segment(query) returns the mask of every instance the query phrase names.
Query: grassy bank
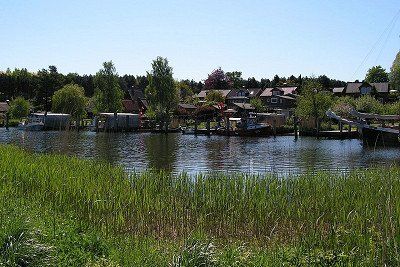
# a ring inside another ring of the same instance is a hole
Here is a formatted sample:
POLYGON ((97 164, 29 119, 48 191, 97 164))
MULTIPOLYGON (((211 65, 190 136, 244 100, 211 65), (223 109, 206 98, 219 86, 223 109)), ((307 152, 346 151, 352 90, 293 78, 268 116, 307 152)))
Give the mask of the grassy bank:
POLYGON ((359 170, 346 175, 327 173, 311 174, 283 179, 270 176, 256 176, 217 174, 200 175, 196 177, 149 172, 128 175, 120 168, 97 162, 58 155, 36 155, 12 146, 0 146, 0 264, 14 255, 8 247, 10 243, 16 244, 19 237, 22 244, 18 249, 37 247, 36 260, 42 265, 81 266, 86 264, 96 266, 192 266, 196 262, 208 262, 208 266, 279 266, 283 264, 290 266, 321 266, 332 265, 367 266, 398 265, 400 260, 399 248, 400 240, 400 169, 396 167, 384 169, 359 170))

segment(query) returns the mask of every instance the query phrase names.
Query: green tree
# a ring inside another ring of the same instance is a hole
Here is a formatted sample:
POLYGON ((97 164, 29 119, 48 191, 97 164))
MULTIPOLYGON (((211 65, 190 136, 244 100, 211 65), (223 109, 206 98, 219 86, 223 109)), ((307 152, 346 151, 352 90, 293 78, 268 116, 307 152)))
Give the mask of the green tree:
POLYGON ((97 112, 117 112, 122 110, 122 101, 124 94, 120 87, 118 75, 115 67, 112 61, 103 63, 103 69, 100 69, 96 74, 94 78, 95 91, 96 109, 97 112))
POLYGON ((194 95, 192 88, 186 83, 182 81, 178 82, 177 81, 175 85, 180 96, 180 100, 186 103, 192 103, 193 101, 193 93, 194 95))
POLYGON ((387 82, 389 81, 389 77, 388 74, 384 68, 381 67, 383 66, 378 65, 380 66, 375 66, 369 69, 366 75, 365 80, 366 82, 371 83, 387 82))
POLYGON ((240 88, 244 85, 244 81, 242 77, 242 72, 238 71, 234 71, 232 72, 226 72, 226 76, 228 77, 232 84, 232 87, 235 88, 240 88))
POLYGON ((84 88, 76 84, 69 84, 55 92, 52 98, 52 108, 53 112, 57 112, 71 114, 71 117, 77 120, 85 114, 85 108, 88 102, 87 98, 85 97, 85 93, 84 88))
POLYGON ((332 97, 330 94, 323 90, 323 86, 319 83, 313 79, 314 80, 308 80, 303 83, 302 93, 297 99, 296 115, 301 118, 309 119, 310 118, 314 119, 314 126, 317 131, 319 131, 319 126, 321 119, 325 117, 326 111, 331 107, 332 101, 332 97))
POLYGON ((262 101, 259 97, 255 97, 257 98, 253 98, 250 100, 250 104, 254 107, 256 112, 264 112, 266 108, 265 107, 265 106, 262 101))
POLYGON ((377 100, 372 96, 368 95, 365 95, 357 99, 355 105, 357 110, 361 112, 372 113, 378 113, 378 114, 382 112, 384 108, 382 103, 377 100))
POLYGON ((154 113, 157 121, 159 121, 162 125, 165 125, 165 129, 168 130, 168 126, 172 113, 177 107, 178 102, 179 98, 178 92, 173 78, 173 72, 172 68, 168 64, 168 59, 161 57, 157 57, 152 63, 152 71, 147 73, 148 80, 149 84, 146 88, 145 93, 151 109, 154 113))
POLYGON ((208 90, 206 97, 206 101, 212 104, 214 104, 224 102, 224 98, 221 92, 216 90, 210 90, 209 92, 208 90))
POLYGON ((10 106, 10 111, 9 111, 12 118, 17 119, 21 119, 28 116, 30 107, 30 103, 22 97, 18 97, 11 101, 10 106))
POLYGON ((400 92, 400 52, 398 52, 394 61, 393 62, 391 69, 390 76, 390 80, 392 88, 400 92))

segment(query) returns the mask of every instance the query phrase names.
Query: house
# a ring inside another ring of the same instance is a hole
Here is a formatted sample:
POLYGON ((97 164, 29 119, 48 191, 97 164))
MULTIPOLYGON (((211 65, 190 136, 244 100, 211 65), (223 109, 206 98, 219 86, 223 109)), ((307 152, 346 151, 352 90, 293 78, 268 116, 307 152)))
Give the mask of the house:
POLYGON ((123 111, 125 113, 134 113, 136 111, 135 108, 134 101, 130 99, 124 99, 123 101, 122 99, 123 111))
POLYGON ((235 116, 243 117, 247 117, 249 114, 249 113, 254 111, 255 109, 251 104, 247 103, 233 103, 233 108, 236 112, 236 114, 235 116))
POLYGON ((352 96, 354 97, 358 97, 364 95, 373 94, 379 99, 382 101, 389 95, 390 87, 388 82, 380 83, 355 82, 348 82, 344 90, 344 95, 352 96))
POLYGON ((125 112, 134 113, 141 113, 139 112, 145 113, 148 108, 148 103, 142 91, 138 89, 132 89, 134 90, 129 90, 129 92, 131 99, 132 103, 131 103, 128 101, 126 101, 125 106, 123 101, 124 108, 126 107, 126 108, 131 111, 127 111, 125 112))
POLYGON ((275 87, 273 88, 267 88, 261 93, 260 97, 264 103, 265 106, 270 110, 277 110, 277 109, 281 110, 290 109, 294 108, 296 104, 297 88, 298 87, 275 87))
POLYGON ((260 96, 263 91, 263 89, 261 88, 250 88, 248 89, 247 89, 249 93, 249 98, 252 99, 250 98, 260 97, 260 96))
POLYGON ((337 96, 343 96, 345 93, 345 87, 337 87, 332 89, 332 93, 337 96))
MULTIPOLYGON (((197 97, 200 103, 203 102, 207 101, 206 100, 207 93, 211 91, 212 90, 204 90, 200 91, 197 95, 197 97)), ((221 93, 224 99, 226 99, 227 95, 232 91, 229 89, 225 90, 215 90, 213 91, 217 91, 221 93)))
POLYGON ((229 108, 233 108, 235 103, 249 103, 250 98, 249 97, 249 91, 246 89, 232 89, 227 95, 225 99, 225 103, 228 107, 229 108))

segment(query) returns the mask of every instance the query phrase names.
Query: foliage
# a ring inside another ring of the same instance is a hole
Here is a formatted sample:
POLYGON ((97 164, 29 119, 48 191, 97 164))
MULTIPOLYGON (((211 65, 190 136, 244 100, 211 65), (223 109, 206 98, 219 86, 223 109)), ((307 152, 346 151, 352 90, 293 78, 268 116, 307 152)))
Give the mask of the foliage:
POLYGON ((118 75, 116 71, 115 67, 112 61, 103 63, 103 69, 100 69, 96 74, 94 78, 95 91, 96 107, 97 112, 111 112, 113 113, 122 110, 122 103, 123 93, 120 87, 119 82, 118 75))
POLYGON ((238 71, 233 71, 231 72, 226 72, 226 75, 231 83, 233 88, 242 88, 244 85, 244 81, 242 77, 242 72, 238 71))
POLYGON ((207 90, 213 90, 228 89, 232 87, 232 83, 228 76, 225 73, 221 68, 220 68, 213 70, 213 72, 212 73, 207 76, 209 77, 205 80, 204 89, 207 90))
POLYGON ((365 80, 365 81, 369 83, 373 83, 388 82, 389 80, 389 76, 385 69, 383 67, 379 65, 380 66, 375 66, 369 69, 366 75, 365 80))
POLYGON ((182 81, 180 82, 176 82, 175 85, 176 83, 177 92, 178 92, 180 96, 180 100, 184 102, 185 103, 192 103, 193 101, 193 93, 194 95, 192 88, 186 83, 182 81))
POLYGON ((28 116, 30 109, 30 103, 22 97, 18 97, 16 98, 10 102, 10 111, 9 111, 12 118, 17 119, 21 119, 28 116))
POLYGON ((332 96, 325 91, 322 90, 322 85, 317 82, 312 80, 309 80, 304 83, 302 90, 302 94, 297 98, 297 102, 296 113, 300 118, 313 118, 315 121, 315 128, 317 128, 317 121, 325 117, 326 111, 331 107, 332 101, 332 96))
POLYGON ((345 97, 340 97, 334 100, 334 101, 331 108, 333 112, 340 116, 345 118, 349 118, 350 117, 350 113, 354 108, 355 110, 355 99, 349 96, 343 96, 345 97))
POLYGON ((372 96, 368 95, 364 95, 355 100, 355 106, 357 111, 368 113, 376 113, 378 114, 383 112, 384 108, 382 103, 372 96))
POLYGON ((258 97, 250 99, 250 104, 254 107, 256 112, 263 112, 267 109, 266 108, 262 100, 258 97))
POLYGON ((77 119, 81 118, 85 113, 85 108, 88 102, 88 101, 84 94, 84 88, 76 84, 70 84, 65 86, 59 90, 55 92, 52 98, 52 108, 53 112, 65 113, 70 114, 72 118, 77 119))
POLYGON ((55 91, 61 88, 64 82, 64 76, 58 72, 56 66, 49 66, 48 70, 44 69, 38 71, 37 76, 38 83, 37 88, 35 92, 34 103, 38 109, 41 109, 48 112, 51 108, 51 98, 55 91))
POLYGON ((391 69, 390 76, 390 81, 393 89, 396 90, 400 91, 400 51, 399 51, 396 56, 396 57, 393 62, 391 69))
POLYGON ((222 103, 224 102, 224 98, 221 92, 216 90, 209 90, 206 95, 206 101, 209 103, 213 104, 222 103))
POLYGON ((210 242, 204 243, 198 240, 188 240, 183 249, 179 255, 173 259, 171 267, 192 267, 205 266, 210 267, 217 266, 217 262, 215 253, 215 249, 214 245, 210 242))
POLYGON ((179 99, 178 91, 174 81, 173 76, 172 67, 168 66, 168 61, 166 58, 158 57, 152 62, 152 71, 147 74, 149 83, 145 91, 146 97, 152 110, 155 112, 157 120, 168 125, 172 112, 176 109, 179 99))

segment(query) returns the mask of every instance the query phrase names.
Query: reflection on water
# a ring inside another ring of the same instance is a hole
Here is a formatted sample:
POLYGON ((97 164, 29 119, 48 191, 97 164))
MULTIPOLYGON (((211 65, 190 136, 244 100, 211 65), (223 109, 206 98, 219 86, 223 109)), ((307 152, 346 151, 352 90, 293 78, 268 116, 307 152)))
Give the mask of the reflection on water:
POLYGON ((348 170, 359 167, 366 167, 374 165, 381 165, 400 164, 400 150, 396 148, 390 148, 370 149, 364 148, 359 140, 328 140, 302 137, 295 141, 293 137, 286 136, 274 138, 248 138, 213 136, 209 137, 174 134, 124 133, 62 132, 25 132, 14 129, 7 131, 0 127, 0 143, 13 143, 36 152, 56 152, 86 158, 93 158, 121 165, 128 170, 162 169, 174 172, 184 171, 191 174, 208 171, 238 171, 256 173, 272 172, 278 174, 295 174, 307 171, 324 170, 348 170))

